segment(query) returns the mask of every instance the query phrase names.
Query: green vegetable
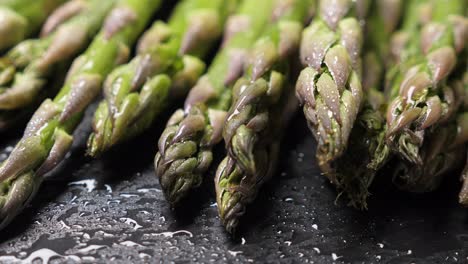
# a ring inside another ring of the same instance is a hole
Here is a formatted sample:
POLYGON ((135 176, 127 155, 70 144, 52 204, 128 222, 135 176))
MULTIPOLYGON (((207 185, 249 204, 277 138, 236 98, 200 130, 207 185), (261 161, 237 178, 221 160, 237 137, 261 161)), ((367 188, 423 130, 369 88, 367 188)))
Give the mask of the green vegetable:
POLYGON ((268 22, 273 11, 273 0, 259 0, 257 1, 244 1, 235 15, 229 18, 225 30, 225 36, 222 48, 217 55, 207 73, 199 79, 197 83, 190 91, 185 103, 185 109, 176 110, 168 122, 166 128, 159 140, 159 151, 155 159, 156 172, 167 199, 174 206, 193 189, 201 184, 203 176, 207 171, 212 162, 212 149, 222 138, 222 130, 227 111, 230 105, 231 87, 242 73, 248 49, 260 34, 268 22))
POLYGON ((296 87, 297 96, 301 104, 308 124, 318 143, 316 156, 320 167, 326 168, 344 153, 348 144, 348 139, 363 101, 363 94, 361 82, 361 68, 363 35, 361 26, 358 20, 364 18, 367 11, 367 1, 342 0, 333 2, 320 0, 318 16, 303 33, 300 54, 302 64, 307 66, 301 73, 298 79, 296 87))
POLYGON ((249 59, 246 66, 248 70, 246 76, 238 80, 233 90, 233 102, 227 116, 223 133, 225 143, 228 154, 218 167, 215 179, 216 196, 220 217, 228 232, 234 232, 248 204, 252 202, 263 185, 274 173, 278 158, 281 138, 290 117, 295 111, 297 104, 294 95, 294 89, 290 84, 292 80, 290 70, 299 46, 303 24, 306 20, 311 1, 307 0, 297 0, 293 1, 283 1, 282 12, 275 17, 275 21, 262 35, 256 42, 249 54, 249 59))
POLYGON ((85 53, 75 60, 68 74, 66 82, 54 100, 46 99, 34 115, 26 128, 23 136, 5 162, 0 166, 0 183, 2 187, 0 194, 0 227, 7 225, 35 195, 45 174, 56 166, 65 156, 73 142, 72 133, 82 118, 84 111, 91 102, 100 92, 104 78, 118 65, 127 61, 130 53, 130 48, 144 28, 154 12, 160 5, 161 1, 149 0, 120 0, 107 17, 101 30, 85 53))
POLYGON ((398 0, 387 0, 383 1, 374 1, 370 8, 370 15, 366 24, 365 48, 366 52, 363 58, 363 80, 364 100, 362 108, 358 115, 349 137, 348 146, 343 155, 336 160, 322 167, 323 173, 334 183, 340 192, 339 196, 346 196, 352 206, 359 209, 367 209, 367 199, 370 194, 368 189, 372 182, 377 172, 389 159, 390 151, 385 141, 385 133, 386 129, 385 116, 386 105, 384 96, 382 92, 383 80, 387 65, 386 60, 389 55, 389 40, 398 23, 401 16, 402 2, 398 0))
POLYGON ((93 132, 88 141, 88 154, 96 156, 117 144, 136 136, 147 129, 172 100, 184 96, 195 83, 204 71, 204 63, 198 59, 205 58, 209 50, 221 35, 224 22, 233 8, 237 4, 237 0, 186 0, 179 3, 167 24, 161 21, 155 22, 153 26, 143 37, 139 46, 139 54, 128 64, 120 67, 113 72, 106 84, 104 94, 105 98, 97 109, 93 123, 93 132))
POLYGON ((43 28, 42 38, 26 40, 17 45, 0 60, 0 129, 5 130, 15 124, 18 120, 31 114, 46 96, 53 94, 53 85, 61 81, 60 76, 64 75, 72 60, 88 46, 99 29, 105 17, 115 2, 114 0, 105 1, 97 0, 75 0, 67 3, 58 8, 48 19, 43 28))
POLYGON ((402 31, 392 43, 397 55, 398 65, 390 71, 387 77, 387 81, 390 92, 391 102, 388 107, 387 116, 388 129, 386 134, 389 144, 394 152, 404 159, 413 164, 422 165, 421 149, 424 141, 425 132, 438 126, 451 119, 456 112, 457 108, 455 102, 453 87, 447 84, 447 78, 454 70, 457 63, 457 55, 464 50, 468 28, 468 19, 462 16, 467 1, 457 0, 452 1, 434 0, 429 2, 421 1, 411 1, 406 16, 402 31))

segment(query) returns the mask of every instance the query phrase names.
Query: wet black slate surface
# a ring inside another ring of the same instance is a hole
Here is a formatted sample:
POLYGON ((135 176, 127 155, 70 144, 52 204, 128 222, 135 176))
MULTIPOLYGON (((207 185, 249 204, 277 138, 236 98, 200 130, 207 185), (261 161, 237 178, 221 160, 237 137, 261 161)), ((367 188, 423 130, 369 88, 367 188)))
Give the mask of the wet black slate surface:
MULTIPOLYGON (((98 160, 83 158, 85 139, 90 121, 84 123, 76 136, 77 140, 69 158, 52 174, 53 178, 45 183, 31 206, 0 234, 0 263, 49 260, 53 263, 103 263, 112 259, 115 263, 190 263, 194 262, 239 263, 409 263, 468 263, 468 228, 466 211, 455 203, 457 187, 446 184, 439 192, 428 195, 410 195, 397 192, 383 183, 376 188, 368 212, 358 212, 339 202, 335 204, 336 193, 319 172, 314 162, 314 142, 300 116, 294 120, 284 144, 278 172, 251 207, 237 236, 233 238, 226 234, 218 219, 211 176, 207 177, 204 185, 178 211, 171 211, 165 201, 153 172, 152 161, 161 128, 155 128, 137 140, 120 148, 98 160)), ((14 133, 4 142, 0 158, 4 159, 15 139, 14 133)))

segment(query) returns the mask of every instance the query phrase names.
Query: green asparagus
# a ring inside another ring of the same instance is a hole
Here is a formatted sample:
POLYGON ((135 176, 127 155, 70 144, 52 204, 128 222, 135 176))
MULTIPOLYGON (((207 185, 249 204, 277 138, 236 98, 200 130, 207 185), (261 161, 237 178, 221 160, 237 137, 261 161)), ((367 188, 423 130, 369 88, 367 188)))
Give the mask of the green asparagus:
POLYGON ((101 102, 95 114, 93 125, 94 132, 88 140, 88 155, 97 156, 114 145, 133 137, 147 129, 155 120, 160 112, 168 105, 169 101, 185 95, 188 89, 193 86, 204 71, 204 65, 198 58, 203 59, 209 50, 222 33, 224 21, 236 4, 237 0, 185 0, 178 4, 174 13, 167 24, 158 20, 142 39, 140 47, 140 54, 133 59, 129 64, 121 67, 111 74, 104 91, 105 100, 101 102), (187 54, 192 56, 182 56, 187 54))
POLYGON ((101 30, 85 53, 75 60, 68 74, 66 82, 54 100, 46 99, 33 116, 26 128, 23 136, 4 163, 0 166, 0 227, 7 225, 22 209, 33 198, 43 179, 43 175, 55 167, 65 156, 73 141, 72 133, 82 118, 85 110, 94 98, 101 90, 102 82, 107 74, 118 65, 127 61, 130 53, 130 48, 144 28, 154 12, 160 5, 161 1, 149 0, 120 0, 107 17, 101 30))
POLYGON ((392 100, 388 107, 387 116, 388 129, 386 135, 388 143, 399 156, 413 164, 422 164, 423 160, 420 151, 423 144, 425 132, 436 127, 452 118, 456 111, 453 87, 447 84, 446 80, 457 64, 457 56, 464 48, 468 31, 468 19, 462 16, 466 2, 461 0, 448 1, 440 0, 429 1, 431 7, 428 12, 426 6, 422 5, 420 1, 416 1, 409 9, 406 21, 403 27, 403 32, 398 36, 399 40, 393 42, 398 44, 396 48, 401 57, 399 65, 388 73, 387 82, 392 100))
POLYGON ((260 188, 274 173, 279 153, 279 147, 282 133, 290 115, 294 112, 295 107, 288 109, 290 98, 294 98, 294 92, 288 81, 292 80, 289 68, 299 46, 302 29, 307 17, 309 7, 313 4, 308 0, 296 0, 292 1, 284 0, 277 3, 283 2, 281 14, 275 17, 275 23, 270 26, 253 46, 246 66, 247 70, 247 75, 237 81, 233 90, 233 103, 227 115, 223 133, 228 154, 218 167, 215 179, 216 196, 220 217, 228 232, 234 232, 247 205, 254 200, 260 188))
POLYGON ((2 36, 0 43, 0 51, 11 47, 28 37, 37 32, 50 13, 57 7, 66 1, 66 0, 0 0, 0 36, 2 36))
POLYGON ((55 76, 61 76, 66 70, 72 61, 90 42, 99 29, 106 15, 116 1, 112 0, 107 1, 93 0, 73 0, 59 7, 47 20, 42 31, 42 38, 23 41, 6 54, 0 61, 0 130, 7 129, 19 119, 32 113, 42 100, 53 92, 51 88, 54 80, 59 82, 55 76))
POLYGON ((222 138, 222 130, 227 111, 230 105, 231 86, 243 72, 243 66, 247 50, 264 28, 273 11, 273 0, 261 0, 257 1, 243 1, 236 15, 230 17, 227 22, 221 51, 217 55, 207 73, 199 79, 197 83, 190 91, 185 103, 185 109, 177 110, 172 116, 168 122, 165 130, 161 136, 158 143, 159 151, 155 158, 155 164, 156 172, 168 201, 174 206, 194 188, 201 184, 203 175, 208 169, 212 162, 212 149, 215 144, 219 143, 222 138))
MULTIPOLYGON (((458 75, 451 75, 453 79, 449 83, 455 93, 454 100, 450 103, 456 112, 456 116, 445 123, 431 129, 425 131, 423 144, 420 149, 421 164, 414 164, 403 159, 394 170, 393 175, 394 183, 401 189, 413 192, 429 192, 438 188, 445 175, 461 167, 461 163, 464 157, 466 149, 465 145, 468 141, 468 114, 466 104, 466 100, 468 93, 468 83, 464 83, 463 77, 458 75)), ((462 64, 457 71, 463 74, 466 68, 466 64, 462 64)), ((462 191, 462 196, 465 191, 462 191)))
POLYGON ((309 27, 304 30, 300 51, 300 55, 303 65, 308 66, 301 72, 296 85, 296 91, 298 99, 303 106, 303 110, 308 124, 318 143, 316 156, 320 167, 324 170, 328 170, 331 163, 343 154, 347 146, 348 138, 363 100, 363 93, 361 83, 361 53, 363 38, 362 29, 359 20, 365 17, 368 5, 367 1, 337 0, 332 1, 320 0, 319 5, 318 19, 314 20, 309 27))
POLYGON ((365 48, 366 52, 363 58, 363 83, 364 99, 363 108, 359 113, 349 138, 348 147, 342 155, 322 172, 334 181, 340 193, 338 197, 347 196, 350 205, 361 210, 367 208, 367 199, 369 195, 369 188, 377 172, 389 159, 390 151, 385 142, 385 135, 386 125, 384 112, 386 108, 385 99, 381 90, 384 74, 388 66, 385 61, 389 55, 389 40, 398 23, 401 16, 402 4, 401 0, 387 0, 383 1, 374 1, 370 8, 370 15, 366 24, 365 48))

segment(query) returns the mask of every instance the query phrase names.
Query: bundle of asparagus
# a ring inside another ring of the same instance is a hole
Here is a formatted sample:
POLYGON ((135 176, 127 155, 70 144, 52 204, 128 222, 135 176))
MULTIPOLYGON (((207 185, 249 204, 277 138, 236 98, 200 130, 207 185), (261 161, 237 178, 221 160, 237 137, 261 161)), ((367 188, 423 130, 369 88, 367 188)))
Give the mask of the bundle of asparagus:
POLYGON ((55 167, 65 156, 73 141, 72 133, 80 121, 86 108, 95 96, 99 94, 104 77, 116 66, 125 62, 129 56, 129 49, 144 28, 153 13, 160 6, 160 1, 150 0, 120 0, 107 17, 101 30, 87 50, 73 62, 64 85, 54 100, 46 99, 35 113, 26 128, 23 136, 4 163, 0 166, 0 227, 4 226, 10 222, 35 195, 43 179, 43 175, 55 167))
POLYGON ((0 43, 0 51, 10 48, 21 41, 35 33, 40 29, 42 24, 53 10, 66 1, 66 0, 0 0, 0 34, 1 38, 0 43))
MULTIPOLYGON (((21 116, 33 111, 42 102, 28 124, 21 139, 0 168, 0 228, 6 226, 33 198, 47 173, 64 158, 73 141, 73 133, 93 99, 103 90, 104 99, 99 103, 92 123, 93 131, 88 140, 88 154, 96 157, 118 144, 136 137, 149 128, 170 103, 186 96, 184 108, 174 112, 158 142, 159 149, 154 162, 157 175, 168 202, 174 207, 191 191, 200 185, 213 161, 213 148, 224 139, 226 156, 218 166, 214 181, 219 215, 228 232, 234 232, 249 203, 253 201, 264 183, 272 177, 280 154, 279 145, 290 118, 301 102, 309 128, 318 142, 317 159, 322 171, 353 206, 359 209, 367 208, 369 187, 380 170, 392 158, 396 165, 388 174, 399 188, 413 192, 424 192, 436 189, 447 173, 460 167, 466 161, 468 136, 468 93, 467 54, 468 20, 464 15, 466 4, 463 0, 349 0, 317 1, 317 16, 307 28, 302 28, 316 8, 316 0, 180 0, 168 21, 157 20, 140 38, 134 58, 129 61, 131 49, 153 14, 160 5, 161 0, 71 0, 49 15, 63 0, 0 0, 0 35, 5 36, 0 42, 0 50, 12 47, 0 60, 0 129, 5 130, 21 116), (204 75, 207 57, 223 32, 224 38, 212 63, 204 75), (38 30, 48 16, 39 38, 22 40, 38 30), (63 82, 63 86, 54 99, 44 99, 54 94, 54 84, 63 82), (297 68, 300 59, 304 68, 299 72, 297 68), (295 90, 291 80, 297 80, 295 90)), ((458 202, 468 206, 468 164, 461 176, 463 184, 458 202)))
POLYGON ((38 104, 47 96, 53 93, 52 88, 54 80, 60 83, 61 79, 54 76, 63 76, 73 59, 89 44, 101 25, 106 15, 116 1, 112 0, 107 1, 91 0, 73 0, 58 8, 48 19, 41 32, 41 38, 26 40, 20 43, 5 55, 0 61, 0 130, 5 130, 12 126, 18 120, 34 111, 38 104))
POLYGON ((200 185, 202 181, 202 177, 207 171, 212 162, 212 147, 222 139, 221 134, 227 111, 230 105, 231 87, 242 73, 247 50, 264 28, 273 11, 273 0, 260 0, 258 1, 244 1, 240 6, 236 14, 230 17, 227 22, 222 49, 218 53, 207 73, 199 79, 197 83, 191 90, 185 102, 185 108, 176 111, 169 120, 166 128, 158 142, 159 151, 155 159, 156 172, 167 199, 174 206, 188 194, 190 190, 200 185))
MULTIPOLYGON (((463 161, 466 153, 466 148, 465 143, 468 142, 468 115, 466 107, 463 106, 464 100, 468 94, 468 86, 463 87, 463 82, 457 79, 450 82, 450 87, 454 88, 457 95, 452 103, 454 108, 457 109, 451 120, 439 126, 426 130, 423 138, 424 142, 419 149, 419 153, 421 160, 421 164, 415 164, 403 160, 398 165, 393 172, 393 178, 398 187, 413 192, 427 192, 435 190, 440 184, 447 173, 461 167, 463 161)), ((461 199, 460 203, 466 203, 466 199, 461 199)), ((466 68, 465 64, 462 68, 466 68)))
POLYGON ((91 156, 95 156, 105 151, 112 146, 137 135, 148 128, 170 101, 185 95, 188 89, 194 85, 204 70, 204 63, 198 59, 204 58, 221 33, 225 18, 237 4, 237 0, 183 0, 177 7, 167 24, 161 21, 155 22, 151 29, 143 36, 139 46, 138 55, 128 64, 120 67, 110 74, 104 90, 105 99, 99 106, 95 114, 93 125, 94 132, 90 137, 88 143, 88 152, 91 156))

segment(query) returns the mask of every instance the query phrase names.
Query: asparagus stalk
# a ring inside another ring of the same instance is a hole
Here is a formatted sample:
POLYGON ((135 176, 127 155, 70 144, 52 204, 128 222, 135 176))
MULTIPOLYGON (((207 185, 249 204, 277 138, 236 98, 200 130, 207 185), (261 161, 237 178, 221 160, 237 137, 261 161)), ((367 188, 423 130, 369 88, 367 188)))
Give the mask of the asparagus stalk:
POLYGON ((30 114, 43 99, 52 92, 50 88, 55 77, 65 70, 71 62, 90 42, 99 29, 106 15, 116 1, 112 0, 108 1, 90 0, 73 0, 59 7, 48 19, 43 28, 42 38, 23 41, 15 47, 0 60, 0 130, 5 130, 15 123, 19 119, 30 114))
POLYGON ((160 6, 160 1, 150 0, 121 0, 113 9, 106 19, 102 29, 85 53, 76 59, 68 74, 65 84, 54 100, 45 100, 28 123, 23 136, 7 159, 0 168, 0 227, 7 225, 35 195, 43 179, 43 175, 55 167, 65 156, 73 141, 72 133, 80 121, 86 108, 100 91, 102 82, 107 74, 118 65, 123 63, 129 58, 130 48, 149 20, 152 14, 160 6))
POLYGON ((388 84, 391 90, 391 96, 392 100, 387 111, 387 121, 388 125, 387 140, 395 153, 412 164, 422 164, 421 150, 425 133, 450 119, 456 111, 453 88, 448 85, 446 81, 448 75, 452 72, 457 62, 457 56, 464 48, 468 31, 468 19, 462 16, 465 5, 464 1, 451 1, 435 0, 430 2, 430 12, 426 11, 427 7, 421 8, 420 2, 416 1, 412 6, 413 12, 408 12, 408 17, 402 32, 399 36, 400 40, 406 35, 406 42, 396 41, 397 45, 396 49, 401 57, 399 66, 390 72, 388 76, 388 84), (424 15, 418 15, 422 8, 424 15), (424 26, 420 26, 422 21, 424 26))
POLYGON ((0 50, 4 50, 13 46, 28 37, 37 32, 50 13, 57 7, 66 1, 66 0, 0 0, 0 36, 2 36, 0 43, 0 50))
POLYGON ((233 91, 233 103, 228 113, 225 124, 223 134, 228 154, 218 167, 215 179, 216 194, 219 213, 220 217, 228 232, 234 232, 247 205, 253 201, 262 185, 271 177, 274 172, 278 156, 281 137, 290 115, 294 112, 295 107, 289 107, 290 98, 294 98, 293 90, 289 84, 292 79, 289 70, 293 58, 299 46, 303 24, 307 18, 309 7, 313 4, 308 0, 283 1, 281 13, 275 16, 275 21, 262 35, 256 42, 250 53, 250 58, 246 66, 248 74, 236 82, 233 91))
POLYGON ((391 52, 389 43, 392 36, 397 28, 402 16, 402 12, 404 8, 404 1, 398 0, 383 0, 379 1, 373 1, 371 5, 368 20, 365 26, 365 49, 366 51, 363 57, 363 66, 362 87, 366 96, 371 89, 377 90, 381 90, 385 71, 393 65, 389 61, 391 52))
MULTIPOLYGON (((359 20, 365 17, 367 9, 367 1, 337 0, 331 1, 321 0, 319 4, 319 18, 313 21, 309 27, 304 30, 301 44, 300 55, 303 65, 308 66, 301 72, 296 85, 296 91, 298 99, 303 106, 303 110, 308 124, 318 143, 316 155, 319 165, 323 170, 327 170, 331 163, 342 155, 347 146, 348 138, 363 100, 363 95, 360 76, 361 70, 361 50, 363 39, 363 35, 359 20)), ((331 181, 336 182, 332 177, 331 181)))
POLYGON ((157 21, 141 40, 140 53, 128 64, 119 68, 112 74, 104 90, 104 99, 97 109, 93 122, 93 132, 88 141, 88 155, 97 156, 111 147, 135 136, 147 129, 155 120, 160 112, 168 105, 169 101, 185 95, 188 89, 193 86, 204 71, 204 63, 197 59, 203 59, 221 34, 223 25, 227 16, 238 0, 186 0, 179 3, 168 23, 157 21))
POLYGON ((193 189, 201 184, 203 175, 208 169, 212 161, 212 149, 214 145, 220 142, 226 113, 230 105, 231 86, 242 73, 247 50, 261 32, 273 11, 273 0, 260 0, 258 1, 244 1, 240 6, 236 14, 228 19, 225 31, 225 36, 222 49, 217 55, 207 73, 199 79, 197 83, 190 91, 185 103, 185 109, 176 110, 168 122, 165 130, 161 136, 158 143, 159 151, 155 158, 156 174, 159 178, 162 187, 167 199, 174 206, 193 189))
POLYGON ((323 172, 328 178, 335 179, 336 188, 340 191, 339 197, 343 195, 347 197, 351 206, 361 210, 367 208, 367 199, 370 194, 368 189, 372 182, 377 172, 389 159, 390 151, 385 142, 386 125, 384 112, 386 108, 385 98, 381 90, 384 74, 387 68, 386 61, 389 55, 389 40, 398 23, 401 16, 402 4, 401 0, 387 0, 383 1, 374 1, 371 6, 370 15, 366 24, 366 53, 363 58, 363 81, 364 99, 363 108, 359 113, 349 138, 348 147, 343 154, 327 168, 323 172))

